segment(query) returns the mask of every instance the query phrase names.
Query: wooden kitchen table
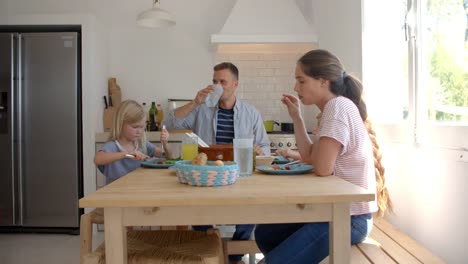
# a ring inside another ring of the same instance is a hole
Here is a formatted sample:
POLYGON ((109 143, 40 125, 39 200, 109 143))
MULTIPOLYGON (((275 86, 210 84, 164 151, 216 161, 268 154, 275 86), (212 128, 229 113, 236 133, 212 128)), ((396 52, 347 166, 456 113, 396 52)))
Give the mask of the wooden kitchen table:
POLYGON ((119 264, 127 263, 126 226, 204 225, 211 224, 241 224, 280 223, 330 221, 330 263, 350 263, 350 202, 374 200, 374 194, 335 176, 318 177, 313 174, 283 176, 262 174, 258 172, 251 177, 238 179, 234 185, 219 187, 195 187, 178 183, 174 170, 160 169, 146 169, 140 168, 78 201, 81 208, 104 207, 105 227, 106 263, 119 264))

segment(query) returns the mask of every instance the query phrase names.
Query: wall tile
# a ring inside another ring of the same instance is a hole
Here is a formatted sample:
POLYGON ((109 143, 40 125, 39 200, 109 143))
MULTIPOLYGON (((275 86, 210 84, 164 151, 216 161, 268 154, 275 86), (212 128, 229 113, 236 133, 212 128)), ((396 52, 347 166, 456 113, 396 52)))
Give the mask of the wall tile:
MULTIPOLYGON (((230 53, 217 53, 215 57, 215 63, 219 63, 225 61, 229 61, 235 64, 239 69, 240 80, 239 81, 239 87, 236 94, 238 98, 254 105, 261 114, 264 120, 276 120, 280 122, 291 122, 286 107, 280 102, 283 93, 288 93, 295 94, 294 89, 295 80, 294 77, 296 61, 303 54, 289 54, 249 53, 242 53, 238 54, 230 53)), ((306 127, 310 130, 312 120, 306 120, 306 127)))

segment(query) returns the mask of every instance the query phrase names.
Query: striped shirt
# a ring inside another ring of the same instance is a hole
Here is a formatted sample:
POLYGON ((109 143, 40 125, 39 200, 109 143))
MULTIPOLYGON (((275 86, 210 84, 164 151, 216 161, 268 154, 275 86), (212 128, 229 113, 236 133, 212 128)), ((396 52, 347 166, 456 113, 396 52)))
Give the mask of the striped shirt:
MULTIPOLYGON (((342 146, 341 150, 336 159, 334 171, 334 175, 375 193, 376 189, 375 170, 372 149, 372 145, 367 130, 356 106, 352 101, 342 96, 331 99, 325 106, 319 124, 319 137, 328 137, 337 140, 342 146)), ((375 201, 372 202, 356 202, 351 204, 351 215, 357 215, 369 213, 377 211, 377 205, 375 201)))
MULTIPOLYGON (((174 114, 175 110, 168 112, 163 122, 166 126, 167 129, 190 129, 201 138, 209 145, 216 144, 216 133, 218 121, 218 107, 208 107, 205 103, 198 106, 184 118, 176 118, 174 114)), ((270 142, 263 124, 263 121, 260 114, 255 107, 241 100, 237 99, 233 109, 234 111, 233 119, 234 125, 234 132, 236 136, 250 135, 254 135, 254 143, 260 146, 265 154, 266 155, 270 155, 270 142)))
POLYGON ((218 115, 216 135, 216 144, 231 144, 233 143, 234 133, 234 110, 230 110, 219 108, 219 110, 217 114, 218 115))

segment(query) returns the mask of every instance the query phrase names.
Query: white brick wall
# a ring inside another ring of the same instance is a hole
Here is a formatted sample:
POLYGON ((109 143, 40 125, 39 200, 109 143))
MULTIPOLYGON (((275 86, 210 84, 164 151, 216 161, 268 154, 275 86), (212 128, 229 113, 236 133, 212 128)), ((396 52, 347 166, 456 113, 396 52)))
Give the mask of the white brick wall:
MULTIPOLYGON (((232 53, 232 51, 224 53, 218 51, 215 57, 215 64, 222 62, 231 62, 237 66, 239 70, 239 86, 236 94, 237 97, 250 103, 258 109, 262 116, 263 120, 275 120, 279 122, 291 122, 286 108, 280 101, 283 93, 294 93, 295 78, 294 74, 297 61, 305 52, 289 53, 232 53)), ((315 108, 305 107, 305 113, 306 127, 311 131, 317 110, 315 108)), ((274 128, 279 131, 279 126, 274 128)))

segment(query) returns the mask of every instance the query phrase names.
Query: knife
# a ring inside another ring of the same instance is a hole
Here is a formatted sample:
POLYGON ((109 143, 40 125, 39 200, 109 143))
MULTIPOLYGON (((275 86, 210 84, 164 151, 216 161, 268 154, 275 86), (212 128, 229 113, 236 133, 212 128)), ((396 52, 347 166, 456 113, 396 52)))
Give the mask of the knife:
POLYGON ((109 108, 108 107, 107 97, 105 96, 103 96, 105 105, 105 109, 109 108))

